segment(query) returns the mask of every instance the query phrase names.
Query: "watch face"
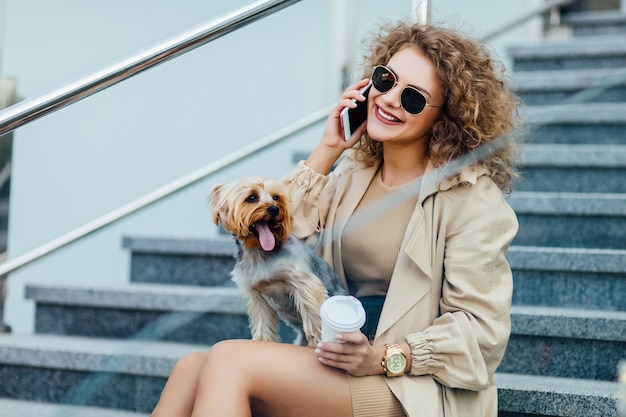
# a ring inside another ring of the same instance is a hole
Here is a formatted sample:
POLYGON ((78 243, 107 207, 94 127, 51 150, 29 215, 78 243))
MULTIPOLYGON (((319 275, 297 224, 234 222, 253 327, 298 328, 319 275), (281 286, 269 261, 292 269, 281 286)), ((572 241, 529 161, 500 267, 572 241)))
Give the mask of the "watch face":
POLYGON ((406 358, 401 353, 397 353, 389 356, 387 362, 387 368, 390 372, 395 373, 399 373, 403 372, 406 366, 406 358))

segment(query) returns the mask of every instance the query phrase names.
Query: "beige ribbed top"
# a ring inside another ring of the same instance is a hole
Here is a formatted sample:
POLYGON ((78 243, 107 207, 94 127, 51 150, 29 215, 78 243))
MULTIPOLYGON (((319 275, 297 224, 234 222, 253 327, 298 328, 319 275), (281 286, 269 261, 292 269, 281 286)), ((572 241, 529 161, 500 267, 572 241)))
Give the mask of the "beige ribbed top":
POLYGON ((374 177, 351 218, 346 225, 342 238, 341 245, 343 264, 351 293, 356 296, 373 295, 385 295, 387 291, 407 224, 417 201, 417 195, 411 197, 392 207, 386 207, 382 200, 390 194, 409 186, 411 183, 393 187, 383 184, 380 169, 374 177), (374 215, 363 218, 368 211, 363 211, 374 202, 381 206, 381 211, 375 211, 374 215))

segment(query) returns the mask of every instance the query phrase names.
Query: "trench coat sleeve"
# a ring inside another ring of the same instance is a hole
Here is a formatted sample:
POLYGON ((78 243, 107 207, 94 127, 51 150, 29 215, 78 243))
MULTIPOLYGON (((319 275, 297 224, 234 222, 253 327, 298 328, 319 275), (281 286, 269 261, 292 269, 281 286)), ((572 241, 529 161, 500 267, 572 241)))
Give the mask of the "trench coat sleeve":
POLYGON ((345 157, 330 174, 326 175, 318 173, 301 161, 297 164, 293 171, 285 177, 290 189, 292 204, 292 233, 302 240, 324 230, 329 209, 338 184, 342 177, 354 169, 354 160, 345 157))
POLYGON ((482 176, 472 186, 462 185, 450 196, 439 194, 441 219, 439 226, 439 236, 444 236, 444 272, 440 305, 440 315, 424 331, 408 335, 406 339, 412 351, 410 375, 430 375, 444 386, 476 391, 486 389, 492 382, 492 377, 503 356, 510 333, 510 309, 512 293, 512 273, 505 256, 518 228, 517 218, 498 188, 487 176, 482 176))
POLYGON ((345 185, 345 181, 351 174, 364 168, 363 164, 358 162, 349 154, 342 158, 334 169, 327 175, 321 174, 306 165, 304 161, 300 161, 292 171, 285 177, 291 194, 292 228, 292 233, 301 239, 305 239, 324 231, 329 220, 328 216, 331 204, 337 204, 337 194, 345 185))
POLYGON ((292 233, 302 240, 318 232, 323 225, 322 219, 326 217, 321 214, 326 212, 328 202, 320 200, 320 195, 328 183, 329 176, 318 173, 306 165, 304 161, 300 161, 296 166, 292 172, 285 177, 290 188, 292 207, 292 233))

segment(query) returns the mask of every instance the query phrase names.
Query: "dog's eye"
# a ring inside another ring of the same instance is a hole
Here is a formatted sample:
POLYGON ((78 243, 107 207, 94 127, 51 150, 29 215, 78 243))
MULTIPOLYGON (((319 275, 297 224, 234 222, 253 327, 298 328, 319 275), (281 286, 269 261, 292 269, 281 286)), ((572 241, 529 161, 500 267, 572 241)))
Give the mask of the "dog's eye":
POLYGON ((273 195, 273 200, 275 201, 279 201, 280 199, 281 198, 277 195, 275 195, 274 197, 273 195))
POLYGON ((246 200, 246 202, 251 203, 257 202, 258 198, 255 194, 251 194, 253 195, 248 196, 246 200))

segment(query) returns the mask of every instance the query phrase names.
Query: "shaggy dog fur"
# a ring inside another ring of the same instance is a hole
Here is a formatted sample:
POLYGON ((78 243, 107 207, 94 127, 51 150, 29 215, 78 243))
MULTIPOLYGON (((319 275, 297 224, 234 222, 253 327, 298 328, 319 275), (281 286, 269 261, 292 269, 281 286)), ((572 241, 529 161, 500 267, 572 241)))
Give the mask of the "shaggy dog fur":
POLYGON ((220 225, 235 237, 239 248, 234 269, 231 273, 232 279, 248 298, 248 312, 253 340, 279 341, 280 318, 299 333, 294 344, 314 346, 320 341, 321 329, 320 306, 329 295, 347 294, 335 272, 310 248, 291 234, 291 201, 284 181, 266 178, 253 177, 227 184, 218 184, 211 191, 211 210, 215 224, 220 225))

